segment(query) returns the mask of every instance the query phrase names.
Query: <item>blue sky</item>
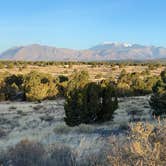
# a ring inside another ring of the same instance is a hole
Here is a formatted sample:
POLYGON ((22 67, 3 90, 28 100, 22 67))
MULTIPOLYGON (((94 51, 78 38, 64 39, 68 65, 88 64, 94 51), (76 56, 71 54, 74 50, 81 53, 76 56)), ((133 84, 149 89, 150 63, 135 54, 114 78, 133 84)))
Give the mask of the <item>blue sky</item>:
POLYGON ((0 0, 0 52, 8 48, 15 46, 36 43, 69 48, 81 49, 88 48, 102 42, 109 41, 125 42, 151 45, 166 46, 166 0, 0 0))

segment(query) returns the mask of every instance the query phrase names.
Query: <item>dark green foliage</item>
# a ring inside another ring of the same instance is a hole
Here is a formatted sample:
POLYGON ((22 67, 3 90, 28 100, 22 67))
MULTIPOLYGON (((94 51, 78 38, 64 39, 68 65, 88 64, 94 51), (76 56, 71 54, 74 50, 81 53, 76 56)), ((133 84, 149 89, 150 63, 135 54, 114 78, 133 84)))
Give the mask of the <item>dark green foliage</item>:
POLYGON ((58 83, 57 87, 58 85, 58 95, 64 97, 65 96, 67 91, 67 87, 68 81, 63 81, 65 82, 58 83))
MULTIPOLYGON (((56 79, 50 77, 45 76, 44 77, 42 73, 38 73, 37 76, 30 74, 20 75, 12 75, 8 73, 3 73, 5 74, 0 73, 0 100, 17 100, 15 99, 24 100, 40 100, 54 98, 56 94, 60 96, 66 96, 72 91, 76 89, 83 88, 89 81, 89 76, 86 71, 82 71, 78 72, 75 69, 73 73, 70 77, 70 81, 69 78, 65 76, 61 75, 56 79), (32 75, 32 81, 28 80, 28 75, 31 77, 32 75), (40 77, 41 74, 41 79, 40 77), (26 94, 26 99, 25 97, 26 94)), ((117 95, 121 97, 122 96, 128 96, 143 95, 152 93, 152 88, 159 78, 155 76, 150 76, 148 69, 141 73, 127 73, 123 68, 127 65, 131 66, 136 65, 134 66, 140 65, 145 66, 147 65, 155 68, 160 67, 166 63, 157 62, 149 61, 145 62, 135 61, 134 62, 128 61, 122 61, 100 62, 52 62, 54 61, 48 62, 42 62, 44 61, 35 62, 11 61, 0 61, 0 68, 11 68, 15 67, 21 69, 30 65, 46 66, 53 65, 67 66, 78 65, 90 65, 94 67, 97 66, 116 66, 118 65, 123 69, 120 74, 118 78, 113 78, 113 82, 109 79, 101 82, 107 82, 107 84, 111 83, 112 85, 116 87, 117 95)), ((96 74, 97 79, 101 78, 101 74, 96 74)), ((161 77, 165 78, 165 74, 164 71, 161 75, 161 77)), ((156 88, 162 90, 161 86, 157 86, 156 88)), ((165 83, 166 79, 163 79, 165 83)))
POLYGON ((22 86, 23 80, 23 76, 21 75, 11 75, 7 76, 5 79, 4 77, 3 84, 1 87, 1 93, 2 91, 1 95, 6 97, 4 98, 7 100, 13 100, 17 99, 18 95, 18 94, 22 94, 22 98, 23 97, 22 86))
POLYGON ((153 95, 151 97, 149 102, 151 106, 154 110, 153 114, 158 116, 162 114, 166 114, 166 71, 162 71, 161 74, 161 80, 158 80, 156 84, 153 87, 153 95))
POLYGON ((9 76, 5 78, 5 82, 7 85, 11 85, 15 83, 19 88, 21 88, 23 81, 23 75, 12 75, 10 76, 9 76))
POLYGON ((158 95, 160 94, 153 94, 151 97, 149 102, 151 106, 154 110, 152 113, 153 113, 153 115, 159 116, 163 114, 166 114, 166 94, 158 95))
POLYGON ((23 67, 29 65, 45 66, 57 66, 59 65, 64 66, 68 65, 69 67, 69 68, 73 66, 71 65, 91 65, 93 67, 99 66, 106 65, 114 67, 116 65, 120 66, 120 68, 122 68, 126 66, 137 66, 139 65, 146 66, 148 65, 150 69, 157 69, 155 68, 160 67, 165 65, 166 61, 162 59, 161 61, 152 60, 146 61, 114 61, 96 62, 76 62, 68 61, 64 62, 60 61, 0 61, 0 63, 8 68, 9 67, 13 68, 15 65, 15 67, 19 67, 21 66, 23 67))
POLYGON ((81 117, 81 112, 83 112, 83 91, 81 90, 74 90, 74 91, 70 93, 66 99, 66 102, 64 107, 66 116, 65 118, 65 122, 70 126, 73 126, 78 125, 82 122, 81 117))
POLYGON ((99 120, 103 121, 107 121, 111 119, 114 112, 118 107, 118 101, 116 96, 116 92, 115 88, 114 88, 111 86, 107 86, 103 88, 102 91, 102 101, 103 99, 102 106, 102 110, 99 117, 99 120))
MULTIPOLYGON (((108 86, 103 86, 100 82, 99 84, 95 83, 91 83, 85 82, 84 77, 79 76, 83 74, 81 73, 76 73, 76 76, 72 78, 80 78, 80 82, 72 83, 72 90, 69 91, 66 97, 65 110, 66 118, 65 116, 65 121, 69 126, 73 126, 78 125, 82 123, 88 124, 91 123, 102 122, 107 121, 111 119, 114 112, 117 108, 118 107, 118 103, 117 98, 115 93, 115 89, 112 85, 108 86)), ((76 80, 70 80, 69 83, 73 82, 76 80)))
POLYGON ((81 116, 80 112, 83 112, 84 98, 84 91, 83 89, 85 86, 89 81, 89 76, 88 72, 84 71, 79 71, 81 72, 74 71, 76 72, 72 74, 70 78, 72 78, 68 81, 67 85, 67 89, 65 94, 66 98, 65 110, 66 116, 65 120, 68 125, 73 126, 77 125, 81 123, 81 116))
POLYGON ((82 123, 93 123, 99 120, 98 115, 100 114, 101 108, 102 104, 101 106, 102 99, 101 92, 102 94, 101 90, 101 86, 95 83, 90 83, 88 84, 87 84, 83 90, 83 106, 82 104, 83 109, 81 117, 82 121, 82 123))
POLYGON ((166 83, 166 70, 162 71, 160 75, 163 82, 166 83))
POLYGON ((69 78, 67 76, 61 75, 59 76, 58 77, 58 86, 57 84, 58 88, 58 94, 61 96, 65 96, 67 90, 67 86, 69 78))
POLYGON ((42 73, 34 72, 30 72, 30 73, 23 75, 13 75, 7 74, 7 75, 0 78, 0 99, 1 101, 6 100, 19 100, 36 101, 47 99, 51 99, 55 97, 57 95, 58 91, 57 84, 57 80, 55 79, 50 75, 42 73))
POLYGON ((67 76, 61 75, 58 77, 60 83, 68 81, 69 79, 67 76))

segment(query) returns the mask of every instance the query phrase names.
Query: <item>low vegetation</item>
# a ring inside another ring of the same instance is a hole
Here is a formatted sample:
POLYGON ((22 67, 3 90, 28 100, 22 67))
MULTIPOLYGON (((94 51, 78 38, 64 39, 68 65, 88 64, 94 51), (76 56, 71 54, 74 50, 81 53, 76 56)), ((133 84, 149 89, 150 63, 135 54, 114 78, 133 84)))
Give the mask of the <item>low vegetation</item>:
POLYGON ((154 110, 155 115, 159 115, 164 112, 166 106, 165 101, 165 70, 159 75, 151 75, 150 72, 158 67, 162 67, 162 64, 146 64, 149 67, 141 72, 127 72, 124 68, 131 65, 146 65, 141 63, 130 64, 130 62, 122 63, 119 64, 114 62, 110 63, 94 63, 96 62, 87 63, 79 62, 81 63, 71 62, 12 62, 4 62, 6 61, 0 63, 2 68, 6 68, 10 65, 16 67, 32 65, 44 66, 51 65, 63 65, 70 66, 70 70, 72 68, 71 66, 76 64, 81 65, 88 64, 92 67, 101 66, 111 66, 111 68, 119 65, 120 72, 118 76, 119 77, 111 76, 108 78, 102 78, 100 81, 99 74, 101 77, 102 73, 96 73, 97 79, 93 81, 91 80, 88 72, 83 70, 79 71, 75 70, 73 72, 69 77, 65 75, 60 75, 56 77, 50 74, 47 74, 35 71, 32 71, 26 74, 20 74, 0 73, 0 100, 3 101, 7 100, 34 101, 40 101, 48 99, 54 99, 59 96, 66 97, 65 111, 66 110, 66 119, 67 124, 72 125, 77 125, 81 123, 90 123, 108 120, 112 118, 113 113, 117 107, 117 97, 136 96, 144 95, 153 93, 152 98, 151 96, 150 104, 154 110), (77 112, 77 115, 74 113, 77 112))
POLYGON ((108 156, 109 161, 111 165, 123 165, 127 166, 134 165, 148 165, 146 166, 157 165, 164 166, 166 163, 166 142, 164 141, 166 137, 166 122, 163 123, 165 124, 160 124, 160 123, 156 126, 153 125, 148 123, 138 123, 132 126, 131 127, 131 131, 129 137, 129 138, 124 141, 121 142, 121 143, 116 140, 111 141, 114 145, 114 147, 111 152, 108 156))
MULTIPOLYGON (((55 77, 51 74, 41 72, 39 67, 39 71, 33 70, 28 73, 24 74, 11 74, 7 72, 0 73, 0 101, 9 100, 20 100, 35 101, 39 101, 47 99, 53 99, 58 96, 65 96, 74 84, 70 83, 71 81, 76 82, 83 85, 79 78, 75 74, 81 72, 86 74, 87 72, 81 70, 77 71, 75 68, 68 76, 64 75, 59 75, 55 77)), ((152 88, 155 83, 160 79, 160 75, 151 75, 149 69, 147 68, 141 72, 130 72, 126 71, 125 67, 123 68, 117 69, 119 72, 119 74, 115 76, 110 73, 108 78, 101 73, 96 74, 93 81, 89 75, 89 82, 97 82, 99 85, 103 82, 108 82, 115 85, 116 89, 116 93, 118 97, 129 96, 136 96, 148 94, 152 93, 152 88), (99 77, 99 75, 103 75, 103 78, 99 77)), ((89 63, 92 67, 97 65, 100 66, 107 65, 109 71, 116 64, 102 63, 89 63), (109 66, 111 66, 110 68, 109 70, 109 66)), ((28 64, 29 65, 37 65, 42 66, 38 64, 45 62, 33 62, 32 64, 29 62, 16 62, 12 62, 15 66, 28 64)), ((0 62, 5 66, 7 65, 7 62, 0 62)), ((56 65, 63 64, 59 62, 53 64, 56 65)), ((44 65, 52 65, 51 61, 49 63, 44 65)), ((70 65, 69 61, 68 63, 64 63, 64 65, 70 65)), ((122 67, 126 65, 123 64, 122 67)), ((100 67, 104 69, 105 71, 104 67, 100 67)), ((70 63, 75 64, 74 62, 70 63)), ((86 77, 85 80, 86 83, 86 77)), ((129 65, 131 64, 126 64, 129 65)))
POLYGON ((153 85, 161 78, 158 76, 152 76, 154 77, 149 76, 149 74, 145 72, 146 73, 140 73, 136 72, 132 73, 128 73, 124 70, 123 69, 117 81, 117 90, 118 96, 122 97, 129 96, 141 96, 152 93, 152 89, 153 85))
POLYGON ((46 99, 50 99, 55 98, 56 94, 57 96, 58 91, 56 86, 57 86, 56 80, 51 75, 47 74, 40 73, 36 72, 32 72, 26 75, 25 74, 23 85, 24 87, 24 91, 26 100, 31 101, 38 101, 46 99))
MULTIPOLYGON (((146 64, 138 62, 134 63, 128 62, 123 63, 117 62, 90 62, 86 63, 82 62, 4 62, 0 62, 0 70, 13 70, 19 67, 19 72, 26 70, 30 66, 35 68, 36 66, 44 68, 48 66, 58 66, 66 70, 62 70, 60 75, 55 75, 35 70, 24 73, 18 73, 12 74, 4 71, 0 73, 0 101, 5 101, 9 100, 14 101, 35 101, 36 105, 32 107, 33 111, 43 113, 36 119, 46 125, 57 120, 52 111, 48 110, 44 115, 45 106, 40 103, 44 100, 53 100, 59 97, 65 98, 65 102, 64 106, 65 112, 65 116, 63 124, 58 122, 59 126, 53 126, 52 132, 58 136, 68 134, 83 135, 96 134, 94 124, 98 124, 109 121, 113 118, 118 106, 118 97, 137 96, 151 95, 149 103, 153 110, 154 115, 159 116, 166 113, 166 70, 164 70, 165 64, 156 64, 150 63, 146 64), (103 72, 107 68, 107 76, 101 72, 96 72, 92 78, 84 66, 78 70, 73 66, 76 65, 87 65, 89 69, 102 68, 103 72), (143 67, 141 71, 132 71, 131 66, 139 66, 143 67), (158 68, 162 69, 161 75, 154 73, 158 68), (119 73, 114 74, 115 71, 119 73)), ((34 141, 28 140, 24 140, 0 154, 0 165, 27 166, 52 166, 56 165, 61 166, 89 166, 122 165, 126 166, 135 165, 145 165, 149 166, 154 165, 166 166, 166 145, 165 141, 166 135, 166 122, 163 120, 157 124, 139 122, 134 124, 126 124, 121 126, 126 132, 121 135, 109 136, 106 143, 105 148, 101 149, 93 154, 88 154, 85 156, 78 156, 79 152, 63 145, 52 145, 50 147, 34 141)), ((16 118, 27 115, 19 106, 15 107, 12 106, 8 108, 10 112, 17 112, 16 118)), ((7 133, 2 126, 0 129, 0 139, 5 137, 7 133)))
POLYGON ((34 142, 35 141, 24 140, 19 143, 2 154, 0 156, 0 164, 5 165, 9 164, 15 166, 50 166, 83 166, 81 165, 88 166, 106 166, 111 165, 115 166, 120 165, 128 166, 135 165, 148 165, 146 166, 156 165, 165 166, 166 162, 166 144, 165 140, 166 134, 166 123, 164 120, 163 124, 159 123, 155 125, 148 123, 137 123, 133 125, 130 125, 130 131, 128 137, 124 136, 110 136, 110 137, 105 148, 99 151, 92 154, 87 154, 85 158, 85 156, 78 156, 78 152, 75 150, 63 145, 53 145, 50 147, 44 146, 40 143, 34 142))
POLYGON ((9 75, 5 76, 1 79, 0 96, 1 101, 6 100, 17 100, 36 101, 40 101, 46 99, 51 99, 56 97, 58 92, 58 87, 57 89, 58 84, 56 79, 53 77, 51 75, 33 71, 29 73, 24 75, 9 75))

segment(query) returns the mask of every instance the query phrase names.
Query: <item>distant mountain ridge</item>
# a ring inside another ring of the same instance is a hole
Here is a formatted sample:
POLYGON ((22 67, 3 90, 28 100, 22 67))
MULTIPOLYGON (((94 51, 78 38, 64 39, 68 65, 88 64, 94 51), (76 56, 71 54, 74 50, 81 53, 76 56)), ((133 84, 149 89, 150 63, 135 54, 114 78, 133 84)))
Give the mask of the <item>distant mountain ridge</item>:
POLYGON ((163 47, 147 46, 137 44, 121 43, 106 42, 98 45, 86 50, 78 50, 63 48, 59 48, 35 44, 24 46, 12 48, 0 54, 0 59, 3 60, 13 60, 34 61, 95 61, 122 60, 146 60, 161 59, 166 58, 166 48, 163 47))

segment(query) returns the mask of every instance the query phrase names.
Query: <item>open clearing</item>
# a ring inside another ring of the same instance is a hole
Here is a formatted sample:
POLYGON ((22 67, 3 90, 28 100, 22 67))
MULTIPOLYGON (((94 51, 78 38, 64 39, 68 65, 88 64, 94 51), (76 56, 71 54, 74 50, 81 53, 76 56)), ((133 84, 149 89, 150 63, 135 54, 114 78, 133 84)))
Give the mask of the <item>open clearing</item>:
MULTIPOLYGON (((125 69, 127 73, 138 72, 146 71, 148 69, 148 65, 144 66, 139 65, 135 66, 134 65, 128 66, 119 67, 119 65, 116 65, 112 67, 111 65, 98 65, 94 66, 92 65, 82 64, 80 65, 55 65, 45 66, 29 65, 25 68, 21 68, 17 67, 10 69, 7 68, 1 69, 0 70, 1 73, 6 72, 8 72, 12 74, 24 74, 28 73, 32 71, 36 71, 44 73, 48 73, 54 76, 64 75, 66 76, 70 76, 72 72, 76 71, 74 70, 81 71, 79 70, 84 70, 88 71, 91 80, 105 79, 108 78, 112 77, 117 78, 122 70, 125 69), (100 75, 100 78, 94 78, 98 75, 100 75)), ((158 75, 166 68, 164 67, 159 67, 153 70, 149 70, 151 71, 149 76, 152 75, 158 75)))
POLYGON ((60 99, 49 101, 44 101, 40 103, 30 102, 0 102, 0 120, 1 132, 5 133, 0 137, 0 149, 2 150, 7 148, 16 144, 21 140, 26 139, 38 141, 48 146, 55 144, 66 144, 66 145, 76 149, 80 155, 86 152, 90 153, 99 150, 104 147, 107 142, 109 137, 113 134, 118 135, 125 135, 128 129, 129 123, 141 121, 150 121, 154 123, 153 117, 151 115, 151 109, 148 103, 149 96, 140 97, 119 98, 119 108, 117 109, 113 120, 106 123, 101 124, 89 125, 82 125, 72 128, 65 125, 64 120, 64 107, 63 109, 64 100, 60 99))

